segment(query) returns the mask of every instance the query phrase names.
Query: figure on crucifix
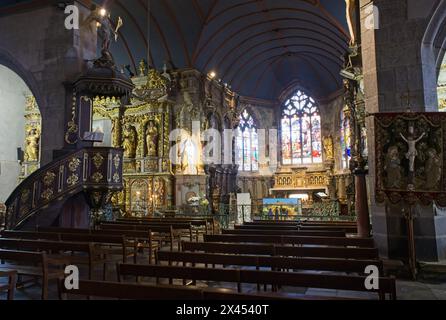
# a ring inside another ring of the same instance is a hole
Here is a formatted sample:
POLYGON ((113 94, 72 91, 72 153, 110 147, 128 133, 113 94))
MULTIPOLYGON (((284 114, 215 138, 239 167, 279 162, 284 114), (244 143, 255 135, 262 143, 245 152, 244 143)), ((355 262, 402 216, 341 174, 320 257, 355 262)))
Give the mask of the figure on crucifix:
POLYGON ((400 134, 401 138, 408 144, 408 152, 406 153, 406 157, 409 161, 409 171, 413 173, 415 170, 415 160, 418 155, 418 153, 416 148, 416 144, 425 136, 424 132, 419 138, 415 139, 414 136, 414 128, 412 124, 410 127, 409 125, 409 136, 406 138, 401 132, 400 134))

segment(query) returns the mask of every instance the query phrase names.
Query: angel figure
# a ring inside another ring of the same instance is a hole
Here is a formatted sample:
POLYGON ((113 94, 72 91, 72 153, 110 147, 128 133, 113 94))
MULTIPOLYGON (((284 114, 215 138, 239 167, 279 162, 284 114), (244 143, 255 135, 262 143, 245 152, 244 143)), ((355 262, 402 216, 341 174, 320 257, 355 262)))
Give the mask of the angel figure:
POLYGON ((119 29, 123 26, 123 20, 119 16, 115 27, 114 28, 111 19, 111 15, 104 8, 100 8, 95 5, 93 5, 91 14, 86 18, 84 24, 89 25, 93 22, 96 22, 96 26, 98 29, 98 33, 102 41, 101 49, 102 53, 109 53, 110 45, 113 37, 116 43, 118 37, 118 33, 119 29))
POLYGON ((346 14, 347 22, 351 39, 350 41, 350 45, 353 46, 356 44, 356 32, 354 23, 356 7, 356 0, 345 0, 346 4, 346 14))

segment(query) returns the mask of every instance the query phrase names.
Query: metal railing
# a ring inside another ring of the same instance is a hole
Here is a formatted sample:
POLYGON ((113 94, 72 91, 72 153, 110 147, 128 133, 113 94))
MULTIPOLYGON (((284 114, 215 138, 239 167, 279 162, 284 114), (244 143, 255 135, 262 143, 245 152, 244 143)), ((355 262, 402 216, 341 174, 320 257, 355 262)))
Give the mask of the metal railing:
MULTIPOLYGON (((166 217, 189 218, 213 218, 220 228, 226 229, 232 227, 236 224, 241 224, 256 220, 298 221, 356 221, 356 216, 339 215, 339 210, 327 210, 324 214, 318 207, 316 214, 311 211, 306 210, 301 214, 295 214, 301 212, 299 206, 287 206, 276 212, 273 210, 270 211, 270 206, 259 206, 241 205, 237 206, 224 204, 220 204, 218 213, 213 214, 209 209, 198 210, 194 207, 188 208, 188 206, 173 207, 155 210, 153 217, 166 217)), ((122 217, 125 215, 121 214, 114 214, 115 217, 122 217)))

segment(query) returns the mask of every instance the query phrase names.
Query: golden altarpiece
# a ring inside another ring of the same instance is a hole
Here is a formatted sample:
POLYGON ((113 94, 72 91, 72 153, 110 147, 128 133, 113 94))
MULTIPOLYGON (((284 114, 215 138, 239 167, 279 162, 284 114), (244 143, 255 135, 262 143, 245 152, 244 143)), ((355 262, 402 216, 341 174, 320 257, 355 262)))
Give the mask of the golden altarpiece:
POLYGON ((93 130, 102 131, 105 135, 104 144, 110 144, 114 147, 122 147, 124 151, 124 190, 113 197, 114 206, 119 208, 124 212, 136 215, 152 215, 159 209, 173 206, 173 176, 169 156, 170 145, 169 140, 169 133, 171 129, 171 116, 173 101, 169 100, 169 92, 171 85, 169 78, 160 74, 152 68, 146 76, 145 68, 141 66, 141 75, 132 79, 136 87, 130 105, 123 110, 119 109, 119 102, 113 99, 95 98, 93 112, 93 130))
POLYGON ((25 127, 25 135, 23 153, 23 158, 21 164, 21 170, 19 178, 19 182, 20 182, 35 171, 40 167, 40 147, 41 125, 41 116, 35 97, 31 95, 26 96, 26 101, 24 113, 25 127))

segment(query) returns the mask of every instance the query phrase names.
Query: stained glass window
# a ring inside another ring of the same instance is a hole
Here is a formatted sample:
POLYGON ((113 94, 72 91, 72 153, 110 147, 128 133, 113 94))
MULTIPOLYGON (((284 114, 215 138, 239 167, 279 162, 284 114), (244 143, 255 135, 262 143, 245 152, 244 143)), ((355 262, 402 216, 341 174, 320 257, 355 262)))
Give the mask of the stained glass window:
POLYGON ((340 118, 341 120, 341 133, 340 137, 341 139, 342 161, 342 167, 343 169, 347 169, 349 168, 349 164, 351 157, 351 130, 349 118, 345 116, 345 111, 343 110, 342 109, 340 118))
POLYGON ((257 129, 254 120, 247 110, 244 110, 240 117, 240 123, 237 129, 236 138, 236 161, 239 166, 239 170, 244 171, 255 171, 259 170, 259 166, 258 161, 259 157, 258 146, 258 138, 257 129))
POLYGON ((282 161, 283 165, 294 165, 305 164, 322 163, 321 125, 321 120, 318 106, 314 100, 299 90, 290 98, 284 103, 281 124, 282 161))

